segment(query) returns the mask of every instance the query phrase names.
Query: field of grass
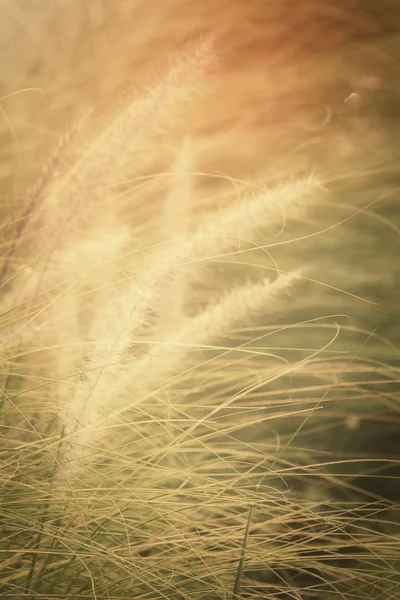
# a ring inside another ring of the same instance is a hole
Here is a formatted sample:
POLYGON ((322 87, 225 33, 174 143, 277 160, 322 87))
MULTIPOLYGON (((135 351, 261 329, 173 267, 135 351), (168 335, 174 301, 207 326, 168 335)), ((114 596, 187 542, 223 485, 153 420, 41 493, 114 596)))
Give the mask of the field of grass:
POLYGON ((394 2, 261 0, 114 0, 0 0, 0 249, 0 384, 0 598, 28 600, 395 600, 400 597, 400 274, 399 162, 400 86, 400 11, 394 2))

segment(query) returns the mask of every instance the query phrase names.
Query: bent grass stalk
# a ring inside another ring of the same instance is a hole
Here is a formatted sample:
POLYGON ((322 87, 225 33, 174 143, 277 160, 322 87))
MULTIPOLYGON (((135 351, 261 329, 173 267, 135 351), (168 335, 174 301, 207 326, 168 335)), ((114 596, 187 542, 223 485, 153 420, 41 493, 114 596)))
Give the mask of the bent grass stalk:
MULTIPOLYGON (((172 178, 169 190, 163 208, 161 228, 162 237, 168 242, 171 237, 171 232, 173 238, 183 238, 189 235, 191 222, 194 184, 193 169, 193 145, 187 136, 180 146, 176 161, 171 170, 172 178)), ((190 273, 181 268, 170 275, 170 281, 163 295, 163 301, 158 310, 159 314, 156 326, 157 329, 172 329, 179 326, 179 320, 184 317, 190 273)))
POLYGON ((162 384, 165 378, 182 368, 193 349, 211 346, 228 334, 232 327, 245 321, 249 321, 259 314, 266 315, 280 310, 285 296, 299 277, 299 274, 286 274, 278 276, 274 282, 269 279, 254 284, 250 283, 232 290, 226 297, 211 305, 201 313, 182 323, 179 330, 170 334, 159 346, 155 341, 154 346, 138 364, 133 367, 129 378, 137 382, 138 386, 151 387, 162 384))

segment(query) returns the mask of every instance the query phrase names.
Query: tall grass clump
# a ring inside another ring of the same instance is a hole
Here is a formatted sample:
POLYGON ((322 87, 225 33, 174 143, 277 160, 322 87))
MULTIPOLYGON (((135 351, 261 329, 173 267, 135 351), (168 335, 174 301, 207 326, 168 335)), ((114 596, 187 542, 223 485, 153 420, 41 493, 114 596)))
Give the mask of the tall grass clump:
POLYGON ((399 231, 397 212, 398 192, 396 87, 391 88, 397 55, 388 19, 367 3, 350 14, 339 0, 324 5, 288 3, 170 1, 143 3, 90 1, 56 5, 36 0, 28 7, 7 0, 0 5, 0 40, 6 66, 0 82, 1 287, 0 307, 1 411, 1 597, 12 599, 140 599, 393 600, 400 596, 398 271, 399 231))

